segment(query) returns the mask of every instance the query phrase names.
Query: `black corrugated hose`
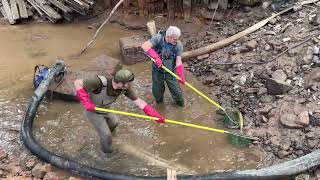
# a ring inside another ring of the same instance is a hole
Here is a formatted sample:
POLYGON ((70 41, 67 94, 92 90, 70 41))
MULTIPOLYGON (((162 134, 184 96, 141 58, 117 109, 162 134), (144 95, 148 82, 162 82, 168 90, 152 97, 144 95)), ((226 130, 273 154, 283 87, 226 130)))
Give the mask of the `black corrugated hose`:
MULTIPOLYGON (((141 179, 166 179, 166 176, 159 177, 137 176, 115 173, 102 170, 80 164, 77 162, 63 158, 48 150, 43 147, 33 138, 32 131, 33 122, 39 105, 48 89, 50 83, 58 73, 64 70, 65 65, 63 61, 58 60, 36 90, 29 103, 23 118, 23 122, 21 126, 21 131, 22 139, 26 147, 30 150, 32 154, 44 161, 64 170, 86 177, 102 179, 122 180, 141 179)), ((202 179, 209 180, 246 180, 279 179, 291 179, 295 175, 305 171, 320 164, 320 150, 317 150, 307 155, 294 160, 289 161, 276 165, 261 169, 224 173, 219 173, 203 175, 188 175, 184 176, 180 175, 177 176, 178 179, 193 179, 198 180, 202 179)))

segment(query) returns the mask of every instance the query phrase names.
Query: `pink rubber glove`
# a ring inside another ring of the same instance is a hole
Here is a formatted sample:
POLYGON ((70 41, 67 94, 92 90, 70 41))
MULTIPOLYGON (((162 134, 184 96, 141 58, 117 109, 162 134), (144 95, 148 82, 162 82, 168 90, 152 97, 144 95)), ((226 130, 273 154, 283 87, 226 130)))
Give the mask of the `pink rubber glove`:
POLYGON ((157 53, 153 48, 150 48, 146 53, 152 57, 155 61, 156 66, 159 68, 163 67, 162 66, 162 61, 160 57, 157 53))
POLYGON ((151 105, 147 104, 143 109, 143 110, 145 113, 146 114, 149 116, 155 117, 160 119, 157 120, 158 123, 165 123, 165 118, 160 115, 151 105))
POLYGON ((178 75, 180 78, 179 82, 182 84, 185 84, 186 80, 185 81, 184 69, 184 65, 182 64, 180 65, 177 67, 176 66, 176 71, 178 75))
POLYGON ((78 96, 80 101, 87 111, 91 111, 91 112, 95 110, 95 106, 90 100, 88 92, 83 88, 78 90, 77 91, 77 96, 78 96))

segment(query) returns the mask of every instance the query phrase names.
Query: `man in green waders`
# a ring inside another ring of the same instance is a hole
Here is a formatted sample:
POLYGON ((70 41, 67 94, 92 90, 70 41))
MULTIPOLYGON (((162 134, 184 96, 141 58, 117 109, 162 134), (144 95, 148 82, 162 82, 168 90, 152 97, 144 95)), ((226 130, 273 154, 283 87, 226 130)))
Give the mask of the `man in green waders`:
POLYGON ((185 85, 184 67, 182 63, 181 55, 183 51, 183 47, 182 42, 178 40, 181 34, 181 32, 179 28, 175 26, 171 26, 164 32, 160 32, 147 41, 142 44, 142 49, 156 61, 152 65, 152 93, 155 98, 157 103, 163 103, 163 95, 165 91, 165 81, 170 91, 172 96, 172 97, 177 105, 183 107, 184 105, 184 100, 182 92, 177 79, 160 67, 164 66, 163 65, 173 72, 177 74, 181 78, 180 83, 185 85))
POLYGON ((85 108, 86 109, 85 113, 88 119, 92 124, 98 133, 102 150, 106 153, 110 153, 112 150, 112 139, 111 132, 117 127, 118 123, 118 118, 115 114, 109 113, 103 113, 95 112, 95 107, 110 108, 110 105, 115 102, 118 97, 123 94, 133 101, 133 102, 149 116, 160 118, 156 121, 159 123, 165 123, 165 119, 150 105, 141 99, 137 97, 134 91, 132 90, 131 85, 134 78, 134 74, 128 70, 122 69, 116 73, 114 77, 97 76, 91 79, 78 79, 74 81, 74 84, 80 101, 85 108))

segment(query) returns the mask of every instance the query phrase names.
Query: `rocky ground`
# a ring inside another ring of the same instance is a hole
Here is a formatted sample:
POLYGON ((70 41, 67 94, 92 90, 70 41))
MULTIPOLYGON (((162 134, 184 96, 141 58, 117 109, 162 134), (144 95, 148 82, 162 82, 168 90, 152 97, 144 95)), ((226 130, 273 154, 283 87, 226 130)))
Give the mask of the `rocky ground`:
MULTIPOLYGON (((186 62, 188 65, 187 69, 197 76, 206 85, 210 87, 212 96, 217 98, 224 107, 234 107, 239 109, 245 117, 246 123, 245 129, 247 134, 259 138, 254 144, 261 147, 263 151, 270 152, 272 161, 266 160, 268 165, 302 156, 320 148, 319 140, 320 110, 320 73, 319 48, 320 34, 319 30, 320 16, 317 12, 319 7, 315 4, 295 8, 291 11, 270 21, 266 26, 251 34, 222 49, 190 59, 186 62)), ((187 49, 194 49, 208 45, 223 39, 240 31, 263 19, 263 13, 267 14, 268 10, 261 7, 251 8, 245 7, 237 18, 222 22, 216 22, 209 31, 207 27, 196 36, 192 36, 185 42, 187 49)), ((320 178, 318 169, 311 177, 320 178)), ((301 175, 305 179, 310 179, 308 175, 301 175)))
MULTIPOLYGON (((266 25, 255 32, 241 38, 227 47, 185 61, 186 69, 196 76, 210 89, 208 93, 213 99, 217 99, 222 106, 238 108, 245 117, 245 133, 250 136, 260 138, 253 142, 252 146, 260 147, 261 151, 266 151, 269 155, 262 166, 267 166, 302 156, 320 148, 320 60, 320 43, 320 15, 318 11, 320 2, 308 5, 295 7, 293 10, 273 19, 266 25)), ((185 46, 185 51, 197 49, 224 39, 251 26, 272 14, 270 3, 264 3, 253 7, 234 6, 226 11, 218 11, 211 24, 212 11, 199 11, 198 16, 189 21, 181 21, 177 20, 161 23, 161 18, 156 19, 156 24, 162 27, 175 23, 183 30, 182 40, 185 46)), ((32 159, 22 166, 8 159, 6 153, 0 151, 0 177, 10 177, 18 175, 25 179, 60 179, 54 178, 56 171, 49 165, 45 165, 32 159)), ((136 29, 145 30, 145 20, 139 19, 135 15, 122 18, 114 18, 112 22, 123 25, 129 29, 136 29)), ((298 179, 320 179, 320 169, 315 169, 295 177, 298 179)), ((96 28, 100 23, 95 23, 89 28, 96 28)), ((123 16, 121 13, 114 16, 123 16)), ((76 177, 65 176, 71 179, 76 177)))

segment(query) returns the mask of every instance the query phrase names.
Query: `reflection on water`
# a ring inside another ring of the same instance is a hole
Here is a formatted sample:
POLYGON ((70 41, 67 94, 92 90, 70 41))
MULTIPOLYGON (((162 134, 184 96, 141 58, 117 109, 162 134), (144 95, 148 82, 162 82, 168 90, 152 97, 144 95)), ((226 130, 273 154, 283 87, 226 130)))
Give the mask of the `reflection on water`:
MULTIPOLYGON (((41 144, 57 154, 82 163, 88 165, 114 172, 139 175, 166 175, 166 168, 176 168, 182 174, 200 174, 223 170, 237 170, 255 168, 261 159, 259 154, 253 149, 238 149, 233 147, 228 143, 225 135, 172 124, 159 124, 145 120, 130 117, 120 116, 121 123, 113 134, 114 150, 111 154, 105 154, 100 150, 98 137, 90 124, 85 118, 81 105, 75 102, 66 102, 58 100, 50 101, 46 100, 40 107, 34 126, 34 133, 36 138, 41 144)), ((14 137, 14 130, 5 131, 7 127, 18 128, 26 105, 34 90, 32 86, 33 68, 35 64, 43 64, 51 66, 56 58, 63 58, 69 67, 81 67, 82 62, 104 53, 116 58, 120 58, 118 41, 121 37, 135 34, 134 33, 108 25, 99 36, 95 43, 78 60, 72 59, 92 37, 94 31, 87 29, 87 24, 60 25, 38 24, 32 25, 10 26, 0 29, 0 38, 4 43, 0 43, 0 80, 1 134, 2 141, 10 144, 10 148, 18 150, 17 145, 10 143, 14 137)), ((136 74, 135 89, 140 97, 157 108, 162 115, 169 119, 218 128, 224 128, 215 116, 214 107, 190 90, 184 87, 184 91, 186 102, 186 107, 182 108, 173 105, 171 96, 167 91, 164 104, 158 105, 154 103, 151 91, 151 81, 150 62, 127 67, 136 74)), ((124 97, 120 97, 113 107, 118 110, 143 114, 134 104, 124 97)), ((207 90, 188 73, 188 82, 203 90, 207 90)), ((9 147, 1 142, 0 148, 9 147)))

